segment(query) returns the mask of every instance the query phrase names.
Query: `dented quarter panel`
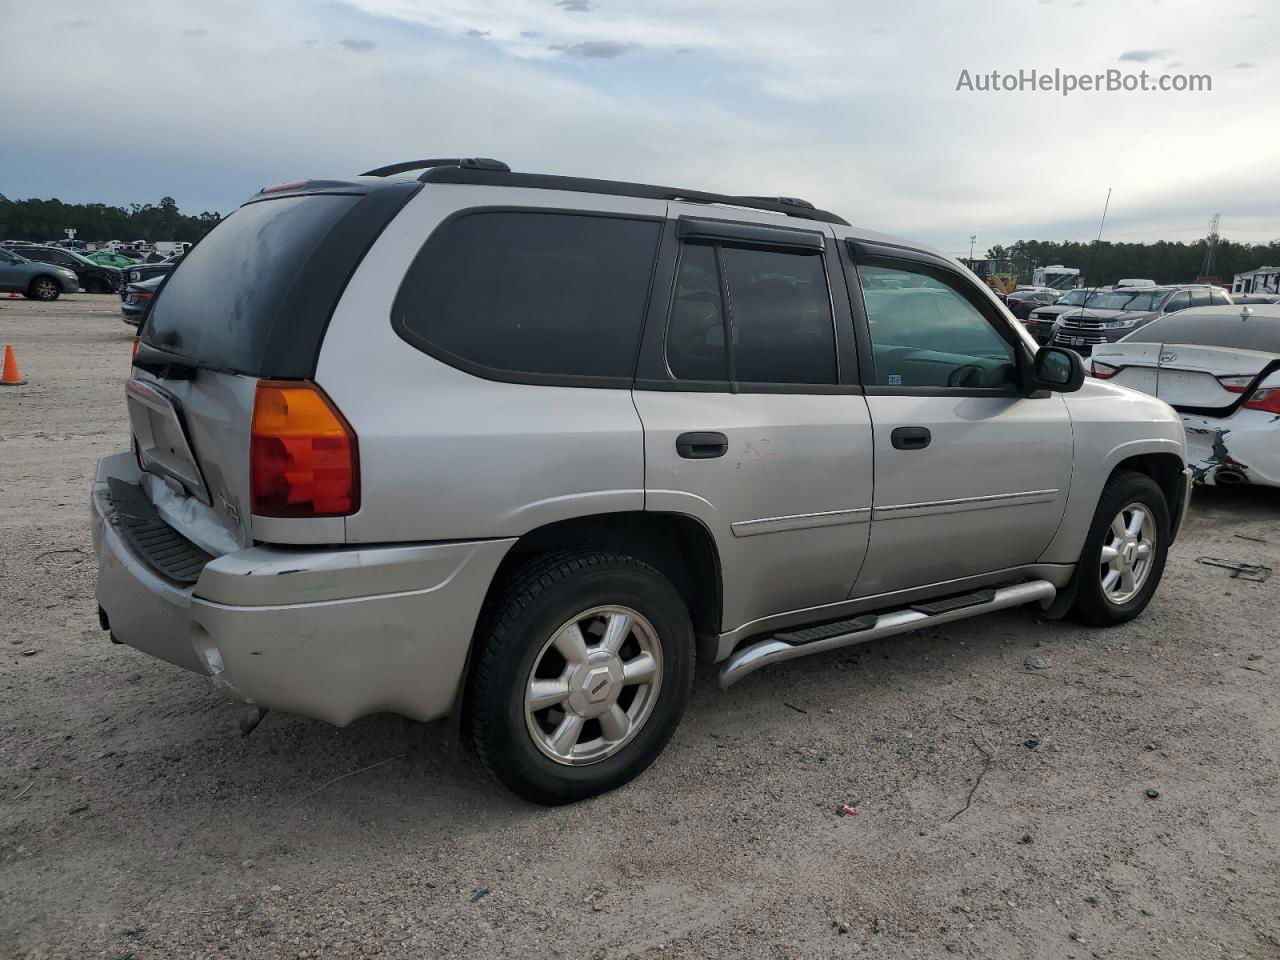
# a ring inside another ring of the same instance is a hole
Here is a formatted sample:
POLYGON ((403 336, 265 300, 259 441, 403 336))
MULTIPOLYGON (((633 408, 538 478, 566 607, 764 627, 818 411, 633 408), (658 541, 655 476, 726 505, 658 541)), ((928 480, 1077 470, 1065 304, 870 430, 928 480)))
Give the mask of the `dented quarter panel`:
POLYGON ((1166 403, 1143 393, 1094 379, 1087 379, 1081 389, 1065 396, 1072 423, 1074 447, 1074 470, 1066 509, 1056 535, 1039 560, 1048 563, 1073 563, 1078 560, 1104 485, 1117 465, 1130 457, 1147 454, 1173 454, 1185 468, 1187 459, 1183 425, 1177 413, 1166 403))
POLYGON ((1214 485, 1230 481, 1280 486, 1280 416, 1263 411, 1241 409, 1228 418, 1213 418, 1188 414, 1183 416, 1187 436, 1189 460, 1196 483, 1214 485))

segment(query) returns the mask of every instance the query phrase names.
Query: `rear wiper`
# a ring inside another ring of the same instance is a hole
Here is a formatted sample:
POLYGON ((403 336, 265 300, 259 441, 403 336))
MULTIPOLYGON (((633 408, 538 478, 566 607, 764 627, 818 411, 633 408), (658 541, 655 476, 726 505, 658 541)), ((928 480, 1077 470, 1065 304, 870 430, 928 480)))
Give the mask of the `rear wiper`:
POLYGON ((148 345, 141 341, 133 358, 133 365, 161 379, 178 380, 194 380, 195 371, 204 367, 199 362, 189 358, 167 352, 148 345))

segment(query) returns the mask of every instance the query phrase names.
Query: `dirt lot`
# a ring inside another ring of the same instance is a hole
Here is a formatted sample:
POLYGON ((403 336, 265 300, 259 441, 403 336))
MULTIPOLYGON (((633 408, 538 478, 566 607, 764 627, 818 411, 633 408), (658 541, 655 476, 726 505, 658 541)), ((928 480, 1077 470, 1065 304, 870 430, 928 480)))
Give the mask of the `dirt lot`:
POLYGON ((47 305, 0 299, 0 341, 13 341, 30 386, 0 389, 0 723, 0 956, 37 958, 556 957, 1280 957, 1280 647, 1280 579, 1250 584, 1194 562, 1202 554, 1280 565, 1280 491, 1200 491, 1155 603, 1136 624, 1101 633, 1015 611, 765 670, 723 695, 703 668, 684 725, 658 764, 629 788, 565 810, 535 809, 502 792, 456 755, 448 723, 424 727, 383 715, 342 728, 271 714, 250 738, 238 735, 234 712, 203 679, 108 642, 96 622, 86 498, 95 458, 127 443, 123 396, 131 331, 120 322, 115 297, 75 296, 47 305), (839 802, 857 804, 858 816, 836 817, 839 802))

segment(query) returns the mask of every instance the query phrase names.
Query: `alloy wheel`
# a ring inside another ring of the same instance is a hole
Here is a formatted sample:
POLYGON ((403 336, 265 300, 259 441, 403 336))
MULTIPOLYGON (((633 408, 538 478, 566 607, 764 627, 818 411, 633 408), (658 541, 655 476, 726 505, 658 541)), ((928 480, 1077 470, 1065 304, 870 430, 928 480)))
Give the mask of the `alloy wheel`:
POLYGON ((536 657, 527 682, 524 701, 527 730, 540 751, 558 764, 583 765, 598 762, 615 754, 636 736, 653 711, 662 682, 662 650, 656 631, 645 617, 630 607, 611 605, 591 608, 570 618, 551 635, 536 657))
POLYGON ((1151 509, 1141 503, 1133 502, 1124 507, 1113 520, 1105 536, 1101 550, 1099 571, 1103 594, 1109 602, 1119 605, 1129 602, 1141 591, 1151 571, 1155 552, 1156 526, 1151 509))

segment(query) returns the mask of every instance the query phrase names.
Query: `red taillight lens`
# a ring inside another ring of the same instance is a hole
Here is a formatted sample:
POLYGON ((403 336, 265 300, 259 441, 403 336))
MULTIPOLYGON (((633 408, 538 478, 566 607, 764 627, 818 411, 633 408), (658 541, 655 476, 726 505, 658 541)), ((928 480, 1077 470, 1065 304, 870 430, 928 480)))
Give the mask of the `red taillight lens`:
POLYGON ((1225 390, 1235 393, 1243 393, 1245 390, 1254 379, 1254 375, 1232 375, 1230 376, 1219 376, 1215 378, 1225 390))
POLYGON ((251 430, 251 497, 253 513, 263 516, 286 517, 342 516, 354 513, 359 507, 359 479, 356 436, 341 414, 317 385, 302 381, 259 381, 256 391, 251 430))
POLYGON ((1091 376, 1098 379, 1110 379, 1120 372, 1121 368, 1094 360, 1091 365, 1091 376))
POLYGON ((134 336, 132 343, 131 360, 136 357, 140 343, 140 336, 134 336))
POLYGON ((151 300, 154 296, 154 291, 147 291, 139 290, 134 293, 134 296, 139 300, 151 300))
POLYGON ((1280 415, 1280 388, 1265 388, 1257 390, 1243 405, 1244 408, 1280 415))

